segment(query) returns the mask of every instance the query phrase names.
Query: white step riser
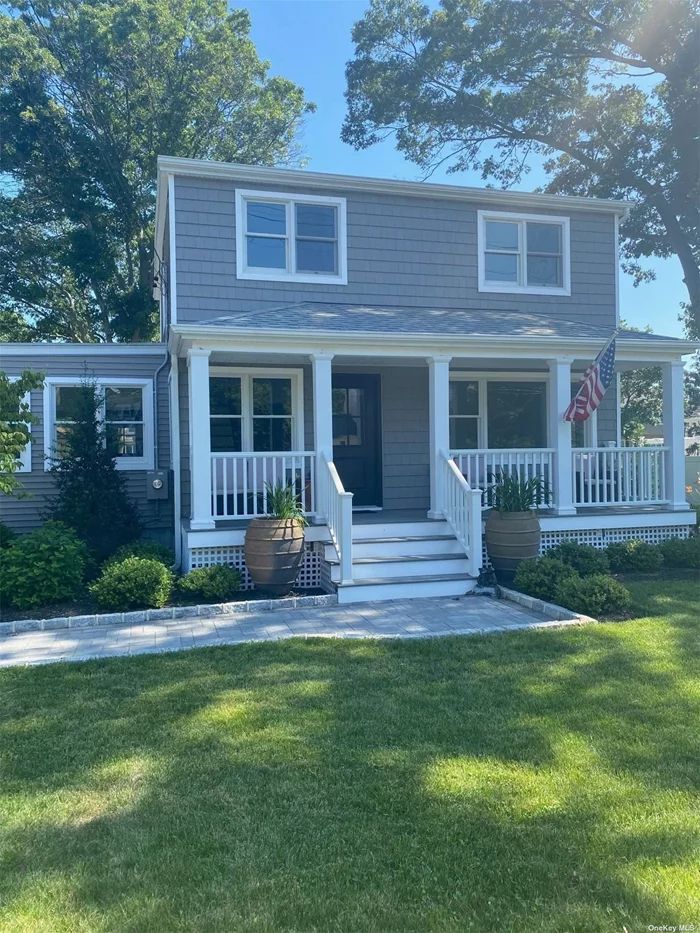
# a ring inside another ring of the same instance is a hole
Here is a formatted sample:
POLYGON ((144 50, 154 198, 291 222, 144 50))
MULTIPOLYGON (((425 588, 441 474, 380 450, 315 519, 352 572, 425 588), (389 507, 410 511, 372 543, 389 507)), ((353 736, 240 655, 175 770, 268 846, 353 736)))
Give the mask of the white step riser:
MULTIPOLYGON (((433 554, 459 554, 464 553, 463 548, 455 538, 449 540, 409 539, 383 542, 363 541, 353 542, 353 559, 402 556, 421 556, 433 554)), ((337 559, 334 545, 325 545, 325 560, 332 561, 337 559)))
MULTIPOLYGON (((444 575, 449 574, 458 576, 467 574, 470 566, 466 557, 461 560, 440 560, 418 561, 382 562, 353 563, 353 580, 384 578, 390 578, 400 580, 406 577, 444 575)), ((340 578, 340 566, 336 564, 331 567, 331 578, 333 582, 338 582, 340 578)))
POLYGON ((474 580, 458 580, 417 582, 407 583, 399 581, 395 583, 384 583, 364 586, 360 584, 347 587, 338 587, 338 600, 340 605, 376 601, 383 601, 412 598, 427 597, 460 596, 472 591, 476 585, 474 580))
POLYGON ((353 541, 358 541, 370 538, 401 537, 414 537, 453 534, 446 521, 418 521, 416 522, 379 523, 373 524, 353 524, 352 533, 353 541))

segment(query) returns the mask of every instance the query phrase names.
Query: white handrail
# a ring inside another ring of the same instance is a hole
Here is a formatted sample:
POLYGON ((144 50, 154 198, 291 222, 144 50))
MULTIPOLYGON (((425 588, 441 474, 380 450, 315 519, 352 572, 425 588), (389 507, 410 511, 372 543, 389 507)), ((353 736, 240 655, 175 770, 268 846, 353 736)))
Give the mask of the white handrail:
POLYGON ((573 503, 578 507, 636 505, 656 505, 668 502, 666 491, 665 460, 668 447, 642 447, 606 448, 583 448, 572 451, 573 503))
POLYGON ((267 486, 293 483, 302 506, 307 516, 316 512, 316 454, 312 451, 285 451, 281 452, 253 452, 211 453, 212 484, 212 512, 215 519, 249 518, 267 515, 267 486))
POLYGON ((324 516, 340 562, 340 583, 344 584, 351 583, 353 578, 352 563, 352 507, 353 493, 345 491, 334 463, 322 453, 319 459, 318 484, 318 500, 319 512, 324 516))
POLYGON ((482 521, 481 517, 482 499, 482 490, 472 489, 453 459, 444 451, 439 451, 437 467, 440 477, 441 508, 444 516, 464 550, 468 558, 470 576, 477 576, 482 564, 482 521))
POLYGON ((484 506, 491 505, 491 491, 501 475, 517 475, 526 480, 540 478, 545 493, 543 505, 551 500, 553 476, 553 458, 556 451, 552 448, 523 448, 521 449, 469 449, 451 450, 450 454, 470 487, 482 490, 482 502, 484 506))

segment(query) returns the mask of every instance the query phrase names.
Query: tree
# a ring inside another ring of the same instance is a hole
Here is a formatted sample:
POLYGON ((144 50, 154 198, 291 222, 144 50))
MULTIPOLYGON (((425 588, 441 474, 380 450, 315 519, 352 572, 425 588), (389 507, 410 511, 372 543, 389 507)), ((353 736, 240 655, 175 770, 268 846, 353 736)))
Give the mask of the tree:
POLYGON ((11 495, 22 485, 15 475, 21 464, 22 455, 31 442, 31 425, 38 423, 38 418, 31 413, 29 405, 25 402, 25 395, 33 389, 37 389, 43 387, 44 375, 25 369, 17 379, 12 379, 5 373, 0 370, 0 494, 11 495))
POLYGON ((302 154, 295 138, 304 117, 314 106, 305 101, 302 89, 283 77, 269 77, 249 37, 250 21, 247 11, 228 11, 225 0, 67 0, 58 3, 15 0, 0 17, 0 118, 3 150, 0 183, 0 332, 5 338, 66 339, 78 341, 143 340, 153 337, 158 317, 152 295, 154 188, 158 154, 272 165, 298 162, 302 154))
POLYGON ((697 102, 700 85, 700 0, 442 0, 435 10, 414 0, 372 0, 369 10, 354 27, 355 57, 347 66, 348 110, 341 137, 360 149, 394 133, 398 149, 428 172, 445 160, 453 171, 472 169, 506 187, 522 181, 531 156, 543 157, 550 177, 548 192, 631 199, 637 203, 621 230, 624 267, 634 275, 636 284, 654 276, 639 265, 640 257, 678 255, 689 297, 684 313, 689 336, 700 336, 700 112, 697 102))
POLYGON ((101 416, 102 398, 97 384, 86 377, 71 393, 72 421, 61 434, 60 449, 52 451, 51 473, 55 481, 56 491, 49 505, 47 518, 60 521, 73 528, 77 534, 88 546, 95 561, 100 564, 118 548, 138 537, 141 530, 141 522, 136 507, 128 497, 125 475, 117 470, 113 451, 108 448, 101 416))

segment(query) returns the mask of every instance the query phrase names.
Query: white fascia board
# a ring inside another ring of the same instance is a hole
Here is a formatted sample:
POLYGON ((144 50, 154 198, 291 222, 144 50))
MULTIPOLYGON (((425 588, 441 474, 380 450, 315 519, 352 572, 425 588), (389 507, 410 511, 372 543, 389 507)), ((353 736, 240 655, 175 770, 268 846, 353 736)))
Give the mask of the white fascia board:
MULTIPOLYGON (((241 352, 287 352, 291 350, 307 354, 315 350, 330 350, 338 355, 359 353, 366 356, 403 355, 425 356, 429 351, 442 352, 449 348, 453 357, 476 353, 484 357, 498 357, 510 352, 530 358, 549 358, 558 354, 582 356, 598 353, 606 341, 602 337, 569 338, 541 335, 523 335, 513 336, 477 335, 461 338, 455 335, 413 334, 396 335, 362 332, 331 333, 326 331, 235 328, 229 326, 189 325, 180 324, 173 327, 172 352, 180 354, 183 341, 214 349, 228 348, 241 352)), ((619 358, 627 360, 663 361, 694 352, 699 345, 691 341, 676 342, 641 340, 627 342, 618 352, 619 358)))
POLYGON ((163 251, 165 230, 165 217, 168 200, 168 176, 159 171, 157 178, 156 205, 155 218, 154 243, 155 251, 158 255, 162 255, 163 251))
POLYGON ((283 169, 213 161, 160 156, 158 160, 158 172, 195 176, 233 180, 248 184, 255 183, 278 185, 295 185, 308 188, 338 189, 390 194, 412 197, 425 197, 472 201, 527 208, 548 207, 581 211, 612 212, 625 218, 634 202, 508 191, 462 186, 313 172, 295 169, 283 169))
POLYGON ((131 344, 100 343, 90 344, 68 343, 1 343, 0 348, 0 357, 49 356, 61 357, 66 356, 108 356, 112 355, 129 356, 162 356, 167 349, 165 343, 131 344))

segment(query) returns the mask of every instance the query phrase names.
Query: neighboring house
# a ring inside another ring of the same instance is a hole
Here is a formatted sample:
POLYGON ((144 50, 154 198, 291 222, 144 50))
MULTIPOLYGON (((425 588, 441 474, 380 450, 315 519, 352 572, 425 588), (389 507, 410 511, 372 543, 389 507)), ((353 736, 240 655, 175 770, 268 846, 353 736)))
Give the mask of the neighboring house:
MULTIPOLYGON (((9 365, 43 368, 51 378, 33 403, 44 416, 38 434, 53 438, 60 415, 55 375, 79 379, 85 362, 101 381, 143 389, 141 420, 127 426, 123 462, 146 509, 168 523, 172 503, 176 546, 186 569, 226 561, 243 567, 243 539, 248 519, 266 512, 266 482, 293 481, 312 520, 300 586, 339 586, 340 602, 418 595, 461 594, 472 588, 483 559, 481 508, 495 479, 505 470, 540 476, 552 494, 551 506, 542 510, 543 547, 570 536, 599 546, 633 536, 651 541, 687 533, 696 518, 685 502, 682 357, 697 347, 689 341, 624 331, 617 338, 617 370, 661 364, 664 375, 665 417, 663 447, 621 448, 615 383, 594 418, 572 429, 562 418, 578 378, 611 336, 619 319, 617 229, 628 205, 620 202, 332 175, 170 158, 159 159, 156 237, 163 345, 120 347, 40 347, 10 347, 9 365), (152 470, 169 466, 173 473, 167 500, 147 500, 152 470), (169 364, 154 380, 167 348, 169 364)), ((42 461, 46 443, 34 444, 32 473, 21 477, 37 499, 11 502, 6 520, 30 527, 45 487, 42 461)))

